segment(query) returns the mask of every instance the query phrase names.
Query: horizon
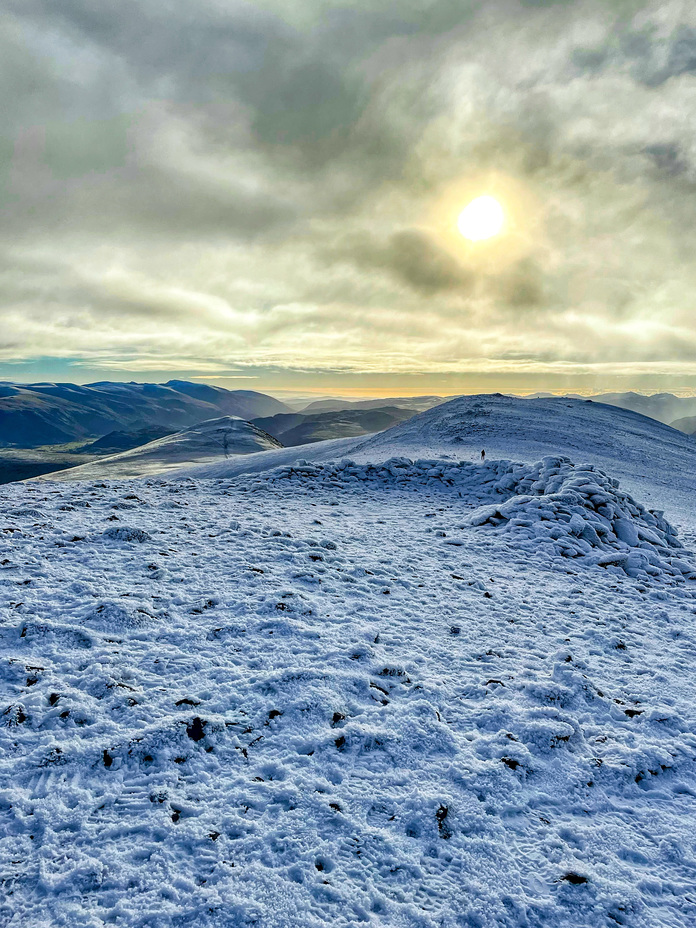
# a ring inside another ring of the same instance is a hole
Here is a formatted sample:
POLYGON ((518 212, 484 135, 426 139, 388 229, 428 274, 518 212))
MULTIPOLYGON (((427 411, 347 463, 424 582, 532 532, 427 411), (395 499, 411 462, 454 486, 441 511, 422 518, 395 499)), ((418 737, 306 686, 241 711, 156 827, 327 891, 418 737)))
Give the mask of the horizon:
POLYGON ((96 380, 16 380, 0 378, 0 384, 29 387, 47 384, 64 384, 89 387, 102 383, 155 384, 164 386, 170 383, 183 382, 220 387, 234 391, 250 391, 290 402, 305 399, 309 401, 328 400, 358 401, 371 399, 412 398, 431 396, 448 399, 453 399, 462 396, 476 396, 505 395, 522 398, 536 398, 540 393, 553 397, 571 397, 592 398, 597 396, 629 394, 648 397, 667 395, 683 398, 696 397, 696 390, 665 390, 645 391, 633 389, 617 390, 544 390, 540 389, 527 392, 504 390, 465 390, 453 393, 440 393, 425 391, 414 392, 407 389, 398 392, 386 393, 382 390, 356 387, 351 390, 339 390, 327 391, 322 388, 296 390, 275 388, 262 389, 259 385, 253 387, 248 384, 228 385, 213 378, 196 378, 192 380, 182 377, 171 377, 166 380, 146 380, 129 377, 120 379, 96 380))

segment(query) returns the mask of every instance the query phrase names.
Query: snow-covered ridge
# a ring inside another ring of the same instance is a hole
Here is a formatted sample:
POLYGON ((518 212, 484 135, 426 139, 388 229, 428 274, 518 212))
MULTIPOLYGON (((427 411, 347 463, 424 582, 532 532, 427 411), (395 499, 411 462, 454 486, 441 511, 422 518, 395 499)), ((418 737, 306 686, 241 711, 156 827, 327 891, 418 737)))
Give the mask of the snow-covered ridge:
POLYGON ((487 459, 524 462, 531 464, 549 455, 567 457, 576 462, 588 462, 621 480, 622 487, 651 508, 664 510, 671 522, 687 535, 696 536, 696 440, 663 424, 634 412, 593 402, 557 397, 531 400, 497 395, 464 396, 436 407, 369 438, 343 439, 266 452, 197 467, 182 468, 182 476, 223 479, 267 471, 306 459, 327 462, 346 456, 359 463, 377 463, 402 455, 414 460, 451 457, 478 463, 481 449, 485 447, 487 459))
POLYGON ((185 464, 198 465, 224 461, 231 457, 256 453, 282 447, 280 442, 251 422, 233 416, 224 416, 203 421, 195 425, 131 449, 64 471, 41 475, 37 480, 61 481, 130 478, 164 474, 185 464))

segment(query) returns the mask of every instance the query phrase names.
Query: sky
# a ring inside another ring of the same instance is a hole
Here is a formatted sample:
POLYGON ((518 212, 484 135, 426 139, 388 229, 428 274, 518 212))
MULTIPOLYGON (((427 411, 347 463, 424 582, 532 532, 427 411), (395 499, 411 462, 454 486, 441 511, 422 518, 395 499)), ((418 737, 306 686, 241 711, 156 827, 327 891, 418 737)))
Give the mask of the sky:
POLYGON ((163 380, 181 376, 245 389, 393 395, 536 390, 594 392, 612 389, 696 391, 696 3, 559 0, 361 0, 345 4, 332 0, 0 0, 0 380, 163 380), (501 233, 478 244, 459 235, 456 218, 471 198, 495 196, 506 215, 501 233))

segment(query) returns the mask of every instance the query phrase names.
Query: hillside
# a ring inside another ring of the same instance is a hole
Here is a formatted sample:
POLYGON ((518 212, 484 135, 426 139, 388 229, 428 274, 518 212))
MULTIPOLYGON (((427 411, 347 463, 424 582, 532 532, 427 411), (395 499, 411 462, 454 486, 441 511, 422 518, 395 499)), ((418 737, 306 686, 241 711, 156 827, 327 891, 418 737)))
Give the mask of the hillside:
POLYGON ((89 463, 56 473, 46 474, 37 479, 68 481, 79 481, 101 479, 117 479, 161 475, 180 468, 184 463, 188 466, 223 462, 235 456, 245 455, 282 447, 278 441, 250 422, 230 417, 220 417, 208 420, 191 427, 121 453, 103 456, 89 463))
POLYGON ((680 427, 674 424, 676 419, 696 415, 696 397, 681 397, 668 393, 652 395, 648 396, 631 392, 602 394, 592 397, 594 401, 616 406, 645 415, 667 424, 671 424, 676 428, 680 427))
MULTIPOLYGON (((684 417, 696 417, 696 397, 681 397, 669 393, 646 395, 631 392, 598 394, 590 396, 580 396, 576 394, 569 394, 566 398, 592 401, 632 411, 688 432, 690 419, 686 419, 688 428, 682 429, 680 422, 684 417)), ((421 397, 364 400, 360 401, 352 400, 330 399, 313 402, 301 411, 308 413, 323 411, 336 411, 359 408, 374 408, 387 405, 412 408, 422 412, 456 397, 421 396, 421 397)), ((553 394, 545 392, 516 397, 522 399, 557 398, 553 394)))
POLYGON ((30 448, 96 438, 114 431, 131 432, 154 427, 177 430, 207 419, 225 415, 249 419, 289 411, 285 404, 267 395, 250 391, 229 391, 222 388, 178 381, 161 384, 104 382, 81 386, 70 384, 0 384, 0 446, 30 448))
POLYGON ((23 448, 0 446, 0 484, 26 479, 63 470, 74 468, 102 457, 134 448, 171 433, 172 429, 154 426, 134 432, 111 432, 94 441, 86 442, 82 441, 31 448, 23 448))
POLYGON ((321 412, 337 412, 342 410, 375 409, 386 407, 394 407, 413 410, 422 411, 445 402, 451 398, 431 395, 404 397, 394 397, 358 400, 344 399, 330 399, 314 401, 300 411, 306 414, 321 412))
POLYGON ((131 432, 119 431, 113 431, 92 442, 84 444, 80 449, 82 453, 105 454, 113 454, 133 449, 171 434, 171 430, 161 427, 154 426, 149 428, 131 432))
POLYGON ((285 446, 292 446, 345 437, 355 437, 384 430, 416 414, 416 410, 386 406, 375 408, 362 408, 306 414, 302 413, 284 414, 251 420, 256 425, 275 437, 285 446))
POLYGON ((484 448, 488 457, 532 461, 548 453, 564 454, 577 463, 589 462, 620 478, 623 486, 650 505, 671 512, 688 513, 696 496, 696 440, 655 420, 630 411, 598 403, 559 397, 523 401, 494 394, 458 398, 365 441, 356 452, 363 459, 396 454, 417 455, 426 450, 476 459, 484 448))
POLYGON ((696 415, 693 415, 678 419, 671 423, 673 428, 678 429, 690 435, 696 435, 696 415))
POLYGON ((8 448, 0 446, 0 485, 73 468, 96 459, 99 453, 82 452, 82 442, 53 446, 45 446, 40 449, 8 448))

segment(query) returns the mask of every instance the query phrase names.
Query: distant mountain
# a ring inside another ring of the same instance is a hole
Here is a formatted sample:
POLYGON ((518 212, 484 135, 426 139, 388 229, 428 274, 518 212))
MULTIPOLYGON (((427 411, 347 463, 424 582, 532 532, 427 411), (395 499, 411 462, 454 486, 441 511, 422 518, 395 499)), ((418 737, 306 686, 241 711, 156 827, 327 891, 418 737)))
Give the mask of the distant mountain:
POLYGON ((693 436, 696 435, 696 416, 683 417, 685 418, 678 419, 671 423, 672 427, 693 436))
POLYGON ((418 412, 423 411, 448 401, 451 397, 444 397, 432 395, 427 396, 386 398, 381 398, 366 400, 348 400, 332 399, 315 401, 300 410, 303 414, 322 412, 333 412, 351 409, 378 409, 386 407, 395 407, 413 410, 418 412))
MULTIPOLYGON (((581 396, 577 394, 565 394, 564 397, 581 400, 588 400, 632 411, 664 423, 683 431, 685 430, 679 423, 682 417, 689 417, 696 416, 696 397, 679 397, 669 393, 646 395, 630 392, 622 393, 608 393, 589 396, 581 396)), ((517 398, 531 399, 550 398, 555 395, 543 391, 517 398)))
POLYGON ((90 462, 98 456, 94 453, 83 453, 71 445, 34 449, 10 448, 0 448, 0 485, 32 478, 43 474, 56 472, 90 462))
POLYGON ((647 396, 631 392, 624 393, 608 393, 590 397, 594 401, 634 411, 669 425, 680 418, 696 415, 696 397, 679 397, 669 393, 657 394, 647 396))
MULTIPOLYGON (((590 400, 639 413, 666 424, 673 424, 675 428, 684 430, 681 425, 673 423, 683 418, 696 416, 696 397, 679 397, 669 393, 656 394, 648 396, 632 392, 607 393, 590 396, 581 396, 577 394, 566 394, 570 398, 580 400, 590 400)), ((450 401, 456 397, 429 396, 393 398, 381 398, 366 400, 352 400, 330 399, 315 401, 299 411, 303 414, 360 409, 374 409, 388 406, 392 407, 407 408, 421 412, 450 401)), ((546 392, 539 392, 516 398, 533 399, 552 398, 556 395, 546 392)))
POLYGON ((92 442, 83 445, 80 449, 80 453, 91 453, 96 455, 109 454, 114 454, 133 449, 172 434, 172 429, 154 426, 149 428, 131 432, 125 431, 113 431, 92 442))
MULTIPOLYGON (((55 474, 55 479, 64 480, 117 479, 165 474, 169 471, 183 466, 224 462, 228 458, 283 447, 277 440, 253 424, 238 418, 228 417, 217 417, 124 452, 100 458, 92 462, 55 474)), ((45 479, 54 479, 54 474, 47 474, 45 479)))
POLYGON ((113 431, 131 432, 154 427, 175 431, 205 420, 223 415, 247 419, 289 412, 285 404, 267 395, 251 391, 231 391, 218 387, 171 380, 165 384, 103 382, 86 385, 44 383, 30 384, 0 383, 0 447, 31 448, 99 437, 113 431))
POLYGON ((174 430, 157 426, 132 432, 113 431, 91 443, 74 442, 60 445, 52 445, 33 448, 0 447, 0 485, 80 466, 102 456, 111 455, 140 446, 169 434, 174 430))
POLYGON ((275 437, 285 446, 293 446, 331 439, 347 437, 355 437, 384 430, 415 415, 417 410, 386 406, 381 408, 356 409, 322 412, 308 415, 303 413, 281 414, 271 417, 253 419, 253 423, 275 437))

